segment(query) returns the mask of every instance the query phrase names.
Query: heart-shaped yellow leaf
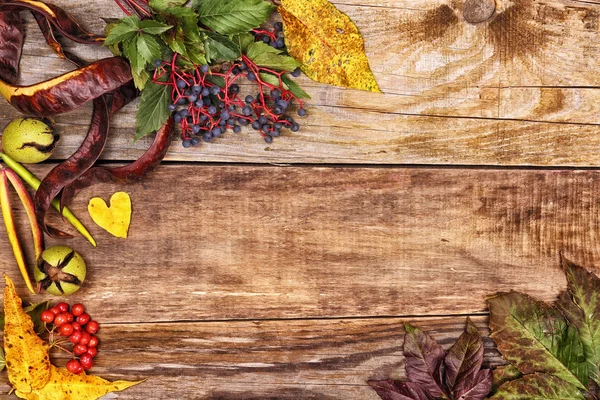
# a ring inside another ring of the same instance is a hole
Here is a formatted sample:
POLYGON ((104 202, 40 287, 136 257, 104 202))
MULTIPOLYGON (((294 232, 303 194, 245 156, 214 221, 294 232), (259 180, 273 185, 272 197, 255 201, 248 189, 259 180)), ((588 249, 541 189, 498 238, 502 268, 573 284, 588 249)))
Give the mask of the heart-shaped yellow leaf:
POLYGON ((113 194, 110 200, 110 209, 106 204, 104 200, 96 197, 91 199, 88 205, 88 211, 93 221, 108 232, 117 237, 126 238, 131 219, 131 200, 128 194, 124 192, 118 192, 113 194))

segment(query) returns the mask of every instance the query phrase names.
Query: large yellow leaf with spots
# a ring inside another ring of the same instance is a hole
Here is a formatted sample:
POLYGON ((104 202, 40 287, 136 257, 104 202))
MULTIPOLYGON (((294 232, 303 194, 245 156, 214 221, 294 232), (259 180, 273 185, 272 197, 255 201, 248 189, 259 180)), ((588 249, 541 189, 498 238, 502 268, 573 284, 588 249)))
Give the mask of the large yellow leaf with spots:
POLYGON ((121 391, 126 389, 141 382, 119 381, 110 382, 99 377, 83 373, 77 375, 70 372, 65 369, 51 366, 51 372, 50 379, 44 387, 38 390, 28 393, 15 392, 18 397, 29 400, 94 400, 105 395, 110 392, 121 391))
POLYGON ((282 0, 279 10, 283 20, 286 46, 290 55, 302 63, 301 69, 308 76, 316 81, 329 84, 377 92, 380 91, 370 68, 364 49, 364 41, 357 27, 347 15, 341 12, 327 0, 282 0))
POLYGON ((4 339, 5 359, 9 381, 16 390, 23 393, 30 393, 45 386, 49 380, 51 366, 48 353, 48 345, 35 333, 33 323, 30 316, 25 313, 22 307, 22 302, 16 293, 15 287, 11 279, 5 273, 4 277, 6 284, 4 292, 4 310, 5 314, 4 339))

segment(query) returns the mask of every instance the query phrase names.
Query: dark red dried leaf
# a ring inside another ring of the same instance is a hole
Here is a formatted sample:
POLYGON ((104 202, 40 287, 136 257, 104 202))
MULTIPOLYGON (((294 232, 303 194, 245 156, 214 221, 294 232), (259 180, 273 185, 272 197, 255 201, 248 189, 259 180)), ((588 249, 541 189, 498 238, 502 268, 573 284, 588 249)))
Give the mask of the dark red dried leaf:
POLYGON ((0 4, 0 11, 16 11, 26 9, 40 13, 44 15, 50 23, 52 23, 61 34, 70 39, 77 42, 87 44, 96 44, 101 45, 106 37, 98 35, 92 34, 84 30, 76 20, 68 13, 59 7, 39 1, 29 0, 20 0, 18 1, 7 1, 0 4))
POLYGON ((87 135, 80 147, 74 154, 62 163, 53 168, 43 180, 36 192, 34 200, 36 217, 38 222, 49 235, 53 236, 64 237, 65 233, 49 227, 45 223, 45 216, 52 200, 56 197, 65 186, 73 182, 82 174, 93 166, 103 150, 108 136, 109 126, 109 108, 104 97, 98 97, 94 102, 93 112, 91 125, 87 135))
POLYGON ((88 170, 75 181, 64 188, 61 197, 61 206, 67 205, 76 194, 84 188, 98 183, 111 182, 130 183, 139 181, 156 168, 165 156, 172 139, 174 131, 174 126, 173 119, 169 118, 167 122, 157 133, 154 141, 150 148, 137 160, 132 163, 122 167, 113 168, 103 167, 95 167, 88 170))
POLYGON ((434 397, 430 396, 427 391, 417 384, 412 382, 405 382, 390 380, 385 380, 383 381, 369 381, 367 382, 376 392, 382 400, 434 400, 434 397))
POLYGON ((442 347, 432 338, 426 333, 406 323, 405 328, 406 331, 403 352, 406 360, 406 370, 408 377, 412 382, 417 383, 429 392, 430 395, 437 398, 449 398, 445 392, 444 386, 440 378, 440 368, 445 357, 445 353, 442 347))
POLYGON ((95 99, 104 94, 115 90, 127 83, 132 79, 130 66, 124 58, 118 57, 112 57, 95 62, 79 69, 41 83, 25 87, 21 87, 5 85, 0 82, 0 92, 10 103, 23 113, 38 116, 49 116, 71 111, 89 101, 95 99))
POLYGON ((17 81, 21 52, 24 39, 24 26, 22 21, 17 12, 0 12, 0 79, 12 84, 17 81))
POLYGON ((492 386, 492 374, 490 369, 483 369, 485 370, 480 370, 473 376, 469 376, 464 379, 457 382, 454 391, 453 399, 468 400, 484 400, 490 391, 492 386))
POLYGON ((456 342, 450 349, 444 360, 446 368, 445 373, 445 379, 447 386, 452 393, 454 391, 454 387, 460 383, 464 388, 470 382, 474 382, 483 362, 484 349, 482 338, 472 321, 468 317, 466 329, 456 342))

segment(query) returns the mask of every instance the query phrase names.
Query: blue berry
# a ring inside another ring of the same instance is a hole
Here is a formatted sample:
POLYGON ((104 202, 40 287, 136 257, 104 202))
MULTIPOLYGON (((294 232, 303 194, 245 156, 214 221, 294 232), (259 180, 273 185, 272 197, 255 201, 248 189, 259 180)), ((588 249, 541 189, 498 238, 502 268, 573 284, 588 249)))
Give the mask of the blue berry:
POLYGON ((196 101, 198 97, 197 96, 196 94, 191 94, 188 99, 190 103, 192 103, 196 101))
POLYGON ((291 128, 290 128, 292 132, 296 132, 300 130, 300 128, 299 124, 295 123, 293 124, 292 124, 291 128))
POLYGON ((241 62, 240 67, 241 70, 246 70, 247 68, 247 64, 245 62, 241 62))
POLYGON ((261 116, 258 120, 261 125, 263 125, 267 123, 267 118, 265 116, 261 116))
POLYGON ((182 142, 182 146, 185 148, 189 148, 191 145, 191 144, 190 140, 183 140, 182 142))
POLYGON ((182 105, 186 104, 187 100, 184 98, 182 97, 178 99, 177 103, 178 105, 182 105))
POLYGON ((177 114, 175 114, 174 118, 174 122, 177 123, 181 123, 181 122, 183 118, 178 112, 177 114))
POLYGON ((264 138, 264 139, 266 143, 270 144, 270 142, 271 144, 273 140, 272 136, 268 135, 264 138))
POLYGON ((220 115, 221 118, 225 120, 227 120, 231 117, 230 116, 229 112, 225 111, 223 111, 220 115))
POLYGON ((298 115, 302 117, 306 116, 307 112, 306 109, 302 108, 301 107, 298 111, 298 115))
POLYGON ((227 121, 222 119, 219 121, 219 125, 224 126, 227 124, 227 121))
POLYGON ((168 107, 169 111, 175 111, 177 109, 177 105, 175 104, 169 104, 168 107))
POLYGON ((191 87, 192 93, 197 95, 201 93, 202 89, 203 88, 199 85, 195 85, 191 87))
POLYGON ((274 125, 274 129, 279 130, 281 130, 283 128, 283 124, 279 122, 276 122, 274 125))
POLYGON ((250 116, 252 113, 252 108, 249 106, 247 105, 242 108, 242 114, 245 116, 250 116))
POLYGON ((216 114, 217 110, 216 111, 216 107, 212 106, 210 106, 207 111, 208 111, 209 114, 212 115, 216 114))
POLYGON ((236 84, 232 84, 229 89, 231 93, 238 94, 240 90, 240 86, 236 84))
POLYGON ((241 69, 237 66, 236 65, 233 69, 232 67, 232 74, 237 75, 241 73, 241 69))
POLYGON ((201 72, 205 74, 208 73, 209 69, 209 66, 207 65, 202 65, 201 68, 201 72))
POLYGON ((247 79, 251 81, 255 81, 256 80, 256 76, 253 72, 249 72, 247 76, 247 79))
POLYGON ((191 139, 191 142, 192 146, 196 147, 197 146, 200 144, 200 139, 197 137, 195 137, 191 139))
POLYGON ((203 89, 202 87, 201 94, 204 98, 205 97, 210 95, 210 91, 209 88, 205 87, 203 89))
POLYGON ((275 130, 273 131, 269 134, 273 137, 278 137, 280 136, 280 132, 279 130, 275 130))
POLYGON ((241 126, 237 125, 233 127, 233 132, 236 133, 240 133, 241 131, 241 126))
POLYGON ((156 67, 160 67, 162 65, 162 61, 160 59, 156 59, 155 61, 154 59, 154 66, 156 67))
POLYGON ((224 109, 225 107, 225 103, 221 101, 221 102, 218 103, 218 108, 220 109, 224 109))
POLYGON ((273 110, 274 113, 279 115, 283 113, 284 111, 280 106, 276 106, 273 110))
POLYGON ((218 95, 220 93, 221 89, 220 87, 215 85, 210 88, 210 93, 214 95, 218 95))
POLYGON ((188 85, 186 81, 181 79, 179 79, 176 84, 179 89, 183 89, 187 87, 188 85))
POLYGON ((201 108, 205 105, 204 104, 202 100, 197 100, 194 104, 196 108, 201 108))
POLYGON ((182 117, 183 118, 187 117, 189 114, 189 113, 188 109, 183 109, 185 110, 181 110, 179 113, 182 117))
POLYGON ((194 134, 198 134, 200 132, 201 128, 199 125, 193 125, 192 127, 192 131, 194 134))
POLYGON ((235 120, 234 118, 229 118, 227 121, 227 125, 232 126, 234 126, 236 121, 235 120))
POLYGON ((280 99, 276 101, 275 104, 285 110, 289 105, 290 104, 286 101, 282 99, 280 99))
POLYGON ((206 106, 210 106, 212 103, 211 99, 208 97, 204 97, 202 100, 203 104, 206 106))
POLYGON ((245 126, 249 124, 249 121, 243 118, 238 118, 238 123, 243 126, 245 126))
POLYGON ((203 113, 200 117, 200 121, 203 122, 204 122, 209 118, 204 114, 203 113))
POLYGON ((263 43, 268 44, 269 44, 271 40, 269 36, 263 36, 261 39, 263 43))
POLYGON ((209 132, 205 133, 202 137, 202 141, 203 140, 206 142, 211 142, 213 137, 212 138, 212 134, 209 132))
POLYGON ((254 97, 250 95, 249 95, 245 97, 245 102, 249 104, 253 102, 254 101, 254 97))
POLYGON ((219 137, 222 133, 221 128, 219 127, 214 127, 212 131, 212 136, 215 137, 219 137))
POLYGON ((285 47, 284 39, 280 38, 278 38, 275 42, 275 47, 279 49, 285 47))
POLYGON ((269 133, 270 129, 271 131, 271 126, 267 124, 266 124, 262 126, 261 129, 264 133, 269 133))
POLYGON ((281 96, 281 92, 277 89, 273 89, 270 93, 270 95, 274 98, 279 98, 281 96))
POLYGON ((301 72, 302 71, 298 68, 297 68, 290 74, 294 77, 296 77, 296 78, 300 76, 301 72))
POLYGON ((279 32, 283 30, 283 26, 282 22, 276 22, 274 25, 274 29, 279 32))
POLYGON ((261 121, 255 120, 252 124, 252 128, 256 130, 260 129, 262 125, 260 122, 261 121))

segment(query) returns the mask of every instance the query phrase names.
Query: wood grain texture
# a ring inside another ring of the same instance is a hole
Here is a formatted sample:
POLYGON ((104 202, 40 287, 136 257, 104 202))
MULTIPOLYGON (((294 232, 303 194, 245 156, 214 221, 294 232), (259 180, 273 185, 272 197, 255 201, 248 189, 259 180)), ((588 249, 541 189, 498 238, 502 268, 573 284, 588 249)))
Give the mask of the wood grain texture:
MULTIPOLYGON (((378 168, 313 168, 186 166, 164 166, 143 183, 131 186, 101 185, 82 192, 72 207, 90 228, 100 245, 95 250, 80 237, 66 242, 76 248, 90 264, 85 288, 68 299, 96 305, 98 318, 107 322, 179 321, 313 317, 442 315, 485 312, 484 297, 498 291, 519 290, 551 302, 566 285, 557 261, 561 250, 576 262, 598 271, 600 256, 598 244, 600 171, 542 171, 378 168), (134 211, 128 240, 113 238, 92 224, 86 210, 88 198, 99 195, 107 200, 118 189, 130 192, 134 211)), ((21 288, 23 283, 11 257, 0 258, 0 268, 10 274, 21 288)), ((1 240, 0 254, 11 255, 7 241, 1 240)), ((26 216, 19 210, 19 221, 26 224, 26 216)))
MULTIPOLYGON (((309 114, 301 132, 280 138, 268 147, 256 134, 228 135, 215 143, 191 150, 182 148, 176 143, 169 154, 170 160, 299 163, 370 163, 504 165, 561 165, 600 166, 597 149, 600 145, 599 110, 598 46, 600 6, 594 2, 542 0, 499 1, 493 19, 480 24, 468 24, 462 17, 463 1, 352 0, 335 3, 356 22, 365 37, 366 49, 373 69, 384 95, 335 88, 301 80, 313 97, 309 102, 309 114)), ((70 66, 56 58, 43 44, 41 36, 30 22, 23 64, 23 82, 35 82, 68 70, 70 66)), ((115 118, 113 136, 104 157, 113 160, 131 159, 141 154, 148 141, 132 144, 135 104, 115 118)), ((100 32, 104 24, 100 17, 120 17, 120 11, 111 0, 94 2, 54 0, 80 18, 91 31, 100 32)), ((89 108, 58 118, 63 141, 55 157, 64 158, 72 153, 80 141, 89 119, 89 108)), ((106 50, 77 46, 79 54, 91 60, 110 54, 106 50)), ((0 128, 17 115, 5 102, 0 107, 0 128)))
MULTIPOLYGON (((147 382, 119 394, 118 398, 124 400, 170 399, 243 400, 322 400, 355 399, 374 400, 378 398, 366 384, 367 379, 406 378, 402 350, 404 323, 408 322, 429 331, 447 350, 464 329, 465 317, 450 318, 419 318, 404 320, 393 318, 363 319, 221 322, 102 325, 99 335, 101 342, 96 364, 90 372, 109 379, 133 379, 148 378, 147 382)), ((495 366, 503 363, 491 341, 485 337, 485 366, 495 366)), ((482 334, 487 334, 487 317, 473 318, 482 334)), ((0 392, 7 392, 8 388, 5 374, 0 374, 0 392)), ((60 354, 55 353, 53 359, 54 364, 63 365, 67 359, 60 354)), ((89 310, 95 316, 97 310, 89 310)))

